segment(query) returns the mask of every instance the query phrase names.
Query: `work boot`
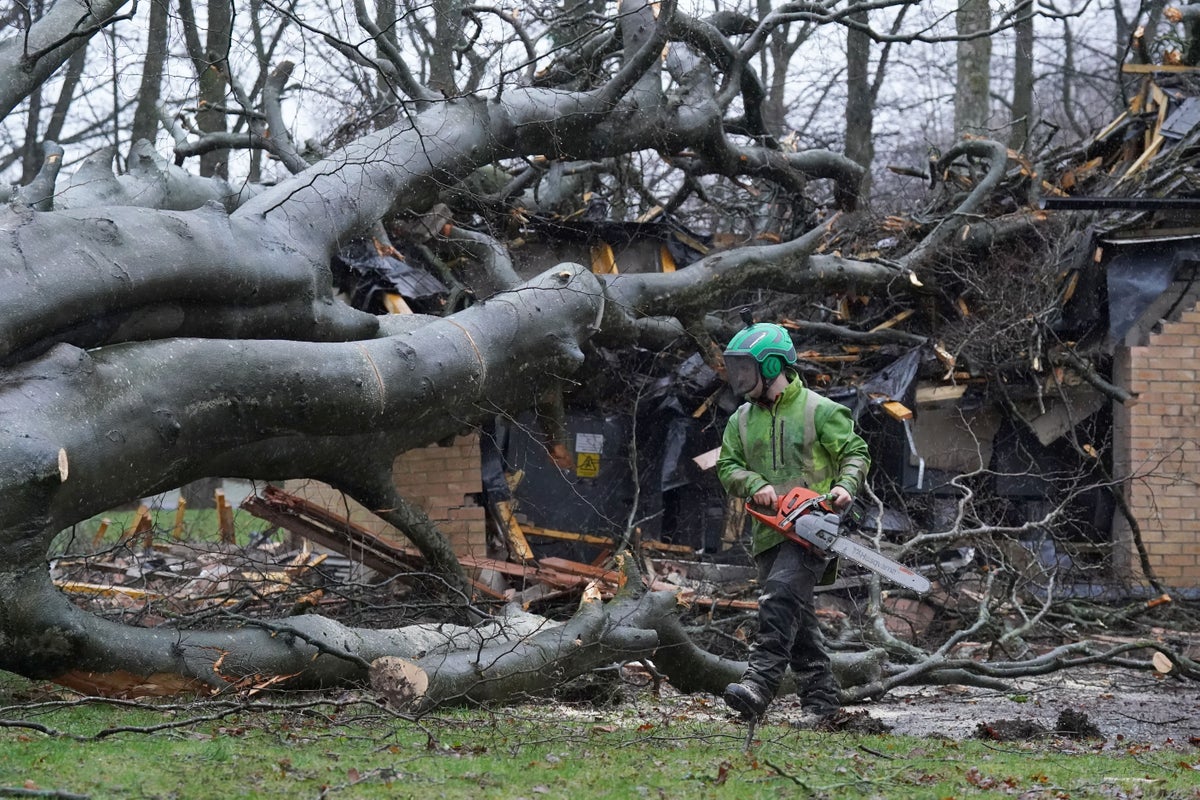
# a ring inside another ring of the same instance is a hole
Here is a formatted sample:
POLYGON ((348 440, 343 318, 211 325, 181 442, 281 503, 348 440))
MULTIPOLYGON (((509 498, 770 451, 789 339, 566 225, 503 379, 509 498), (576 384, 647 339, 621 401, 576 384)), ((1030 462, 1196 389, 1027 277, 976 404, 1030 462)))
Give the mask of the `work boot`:
POLYGON ((758 687, 749 683, 732 683, 726 686, 723 697, 724 701, 729 708, 748 720, 757 720, 761 718, 770 702, 770 698, 758 687))

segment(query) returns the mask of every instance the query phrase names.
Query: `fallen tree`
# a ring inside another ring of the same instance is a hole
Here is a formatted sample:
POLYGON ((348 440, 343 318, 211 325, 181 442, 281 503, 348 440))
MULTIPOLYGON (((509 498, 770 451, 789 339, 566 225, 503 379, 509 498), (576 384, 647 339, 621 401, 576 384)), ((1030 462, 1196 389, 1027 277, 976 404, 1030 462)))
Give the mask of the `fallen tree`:
MULTIPOLYGON (((208 476, 323 479, 398 524, 452 592, 465 588, 465 574, 444 538, 397 494, 390 473, 394 454, 444 439, 495 415, 531 408, 581 374, 590 347, 632 344, 657 347, 686 338, 720 368, 712 310, 749 288, 814 296, 830 291, 929 292, 936 283, 926 268, 934 251, 951 245, 984 248, 1048 223, 1032 212, 1015 215, 980 242, 963 235, 1008 168, 1006 149, 990 142, 961 143, 933 166, 942 171, 963 156, 989 161, 989 172, 899 259, 861 258, 821 250, 837 223, 820 219, 792 239, 712 254, 677 272, 598 276, 575 264, 558 265, 527 281, 516 278, 501 242, 483 233, 444 227, 440 244, 467 246, 493 287, 474 306, 445 317, 371 317, 334 298, 329 263, 340 244, 398 213, 422 212, 488 164, 549 154, 561 162, 596 162, 644 150, 681 154, 689 173, 761 181, 799 193, 814 180, 832 180, 836 204, 851 213, 862 168, 828 151, 785 153, 745 118, 755 137, 733 136, 724 118, 738 95, 754 95, 744 56, 708 63, 691 50, 660 63, 664 44, 724 37, 717 25, 683 18, 671 4, 623 3, 611 72, 594 86, 507 85, 503 93, 442 98, 411 84, 412 112, 388 127, 358 137, 330 156, 278 183, 234 200, 220 183, 188 196, 207 204, 191 209, 134 208, 126 186, 117 205, 81 189, 61 209, 52 203, 60 153, 52 147, 35 188, 17 192, 3 215, 0 251, 0 617, 0 669, 92 690, 127 694, 222 690, 247 684, 310 687, 366 682, 373 667, 376 688, 407 708, 547 691, 568 677, 612 661, 650 659, 683 691, 717 691, 742 667, 695 647, 680 625, 671 593, 633 591, 605 605, 590 600, 564 625, 494 620, 448 631, 435 643, 426 629, 359 630, 316 615, 276 620, 239 620, 223 630, 130 627, 98 618, 69 602, 51 582, 44 561, 58 532, 114 505, 208 476), (668 93, 661 76, 683 66, 692 78, 668 93), (724 90, 712 83, 712 71, 733 70, 724 90)), ((848 699, 875 696, 907 681, 989 680, 1003 673, 902 644, 882 631, 860 654, 839 660, 848 699)), ((164 181, 167 168, 147 158, 135 180, 164 181)), ((497 197, 515 197, 527 179, 519 174, 497 197)), ((74 36, 100 29, 87 19, 74 36)))

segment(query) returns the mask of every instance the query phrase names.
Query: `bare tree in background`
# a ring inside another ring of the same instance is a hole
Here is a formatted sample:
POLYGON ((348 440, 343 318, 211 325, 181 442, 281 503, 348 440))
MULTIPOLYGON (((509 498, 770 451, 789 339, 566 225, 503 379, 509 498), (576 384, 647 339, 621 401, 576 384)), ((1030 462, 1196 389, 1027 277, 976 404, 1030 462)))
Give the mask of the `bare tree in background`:
POLYGON ((992 42, 987 34, 992 24, 990 4, 987 0, 959 0, 956 16, 957 32, 961 38, 957 50, 954 106, 955 112, 955 132, 985 135, 988 130, 990 111, 991 67, 992 42))

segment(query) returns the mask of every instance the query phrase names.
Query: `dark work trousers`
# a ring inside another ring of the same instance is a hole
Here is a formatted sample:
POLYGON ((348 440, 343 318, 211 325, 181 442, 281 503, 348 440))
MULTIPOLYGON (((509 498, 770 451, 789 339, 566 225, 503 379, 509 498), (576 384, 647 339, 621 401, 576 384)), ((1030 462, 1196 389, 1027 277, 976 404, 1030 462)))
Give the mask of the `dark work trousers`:
POLYGON ((788 540, 754 557, 763 589, 759 599, 759 633, 750 651, 748 668, 742 681, 753 683, 771 699, 778 690, 786 667, 790 665, 797 681, 797 693, 805 710, 825 710, 838 707, 837 687, 814 611, 814 588, 821 578, 829 560, 794 542, 788 540))

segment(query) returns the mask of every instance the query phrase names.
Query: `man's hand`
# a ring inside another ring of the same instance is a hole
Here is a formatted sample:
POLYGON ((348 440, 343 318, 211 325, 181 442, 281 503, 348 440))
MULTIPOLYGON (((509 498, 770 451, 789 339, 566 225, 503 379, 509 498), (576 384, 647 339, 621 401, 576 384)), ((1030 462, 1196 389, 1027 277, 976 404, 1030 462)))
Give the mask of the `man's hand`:
POLYGON ((773 485, 768 485, 755 492, 751 499, 757 505, 768 508, 773 509, 777 507, 779 498, 773 485))
POLYGON ((839 485, 833 487, 829 493, 833 503, 834 507, 837 511, 842 511, 852 504, 853 498, 847 490, 839 485))

